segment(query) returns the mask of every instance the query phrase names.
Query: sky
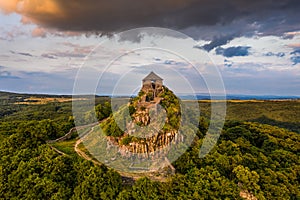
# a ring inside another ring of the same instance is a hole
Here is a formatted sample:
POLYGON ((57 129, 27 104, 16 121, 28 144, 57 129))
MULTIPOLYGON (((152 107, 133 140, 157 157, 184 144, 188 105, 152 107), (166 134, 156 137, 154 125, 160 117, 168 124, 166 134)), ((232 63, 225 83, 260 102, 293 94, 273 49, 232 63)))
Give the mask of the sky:
POLYGON ((197 92, 202 93, 208 92, 234 94, 273 95, 291 95, 300 96, 300 1, 296 0, 168 0, 74 0, 70 1, 60 0, 0 0, 0 90, 27 93, 72 94, 73 91, 87 93, 109 94, 114 93, 118 94, 133 93, 138 89, 142 78, 152 71, 160 75, 168 86, 181 93, 197 92))

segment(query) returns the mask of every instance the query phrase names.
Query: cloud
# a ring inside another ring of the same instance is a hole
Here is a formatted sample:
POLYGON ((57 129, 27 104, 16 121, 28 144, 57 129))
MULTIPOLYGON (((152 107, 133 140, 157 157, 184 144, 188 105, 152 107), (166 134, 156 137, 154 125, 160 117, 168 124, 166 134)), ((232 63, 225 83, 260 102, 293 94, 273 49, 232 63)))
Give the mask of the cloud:
POLYGON ((19 52, 13 51, 9 51, 13 54, 15 54, 29 57, 33 57, 35 56, 29 53, 19 52))
POLYGON ((93 45, 83 46, 82 46, 78 44, 74 44, 70 42, 65 42, 61 43, 61 44, 67 47, 73 48, 73 53, 81 54, 85 54, 85 55, 90 53, 95 47, 93 45))
POLYGON ((300 62, 300 56, 293 56, 292 55, 291 60, 293 63, 293 65, 299 64, 300 62))
POLYGON ((287 45, 288 47, 295 48, 300 48, 300 43, 293 43, 295 44, 291 44, 287 45))
POLYGON ((59 43, 59 44, 71 49, 71 50, 58 51, 47 53, 40 54, 42 55, 40 56, 46 58, 50 59, 67 58, 73 57, 74 58, 83 58, 87 56, 92 50, 95 47, 93 46, 83 46, 76 44, 75 44, 68 42, 62 42, 64 43, 59 43))
POLYGON ((291 54, 294 55, 300 54, 300 48, 299 49, 295 49, 292 53, 291 51, 291 54))
POLYGON ((232 67, 233 63, 232 61, 225 59, 224 60, 224 65, 227 67, 232 67))
POLYGON ((300 47, 299 49, 295 49, 294 51, 290 53, 292 56, 291 58, 290 58, 293 63, 293 65, 299 64, 300 62, 300 47))
POLYGON ((224 36, 220 36, 213 38, 211 42, 209 44, 205 44, 205 45, 198 47, 200 46, 195 46, 195 48, 198 48, 203 49, 207 51, 210 51, 216 47, 221 46, 226 44, 233 39, 234 39, 234 35, 226 35, 224 36))
POLYGON ((272 53, 274 52, 269 52, 263 55, 266 56, 270 56, 283 57, 285 56, 285 53, 284 52, 272 53))
POLYGON ((26 31, 22 30, 22 28, 18 26, 9 27, 9 26, 5 29, 2 27, 0 27, 0 36, 1 40, 10 41, 11 41, 18 36, 23 36, 27 35, 26 31))
POLYGON ((47 31, 44 29, 39 27, 35 27, 37 28, 33 29, 32 34, 33 37, 42 37, 43 38, 47 36, 47 31))
MULTIPOLYGON (((178 30, 183 30, 192 27, 202 27, 217 26, 226 27, 236 23, 236 21, 240 21, 243 26, 234 26, 235 35, 259 34, 282 35, 287 32, 292 33, 300 28, 299 20, 300 16, 299 10, 300 6, 300 1, 296 0, 284 0, 280 1, 266 0, 228 0, 224 1, 214 0, 124 0, 75 0, 71 1, 59 0, 0 0, 0 8, 7 13, 15 12, 21 14, 24 18, 23 23, 31 22, 45 28, 52 28, 64 31, 87 32, 89 31, 103 34, 107 34, 138 27, 151 26, 170 28, 178 30)), ((228 35, 221 32, 211 35, 211 40, 214 38, 221 40, 220 35, 228 35)), ((209 50, 216 46, 212 42, 211 46, 204 47, 209 50)), ((196 37, 201 37, 201 34, 196 37)))
POLYGON ((37 72, 31 72, 19 71, 15 73, 17 73, 19 77, 12 78, 12 74, 10 78, 6 77, 0 77, 0 90, 20 92, 36 93, 55 94, 72 94, 72 90, 73 86, 74 78, 76 74, 76 71, 59 71, 55 73, 37 72))
POLYGON ((48 35, 60 37, 79 37, 83 35, 89 36, 91 34, 85 33, 85 34, 81 32, 69 31, 58 31, 54 29, 50 28, 51 29, 47 28, 37 27, 32 30, 31 35, 33 37, 39 37, 44 38, 48 36, 48 35))
POLYGON ((283 70, 282 68, 274 69, 270 69, 269 67, 263 68, 267 65, 272 66, 274 65, 271 63, 264 63, 252 62, 251 61, 247 63, 235 63, 235 66, 230 68, 225 68, 221 71, 227 93, 246 94, 257 94, 268 95, 272 94, 277 95, 300 95, 299 66, 291 67, 287 69, 283 70))
POLYGON ((12 73, 6 70, 2 70, 6 68, 7 67, 1 66, 0 67, 0 79, 17 79, 21 78, 13 75, 12 74, 12 73))
POLYGON ((60 52, 50 53, 46 53, 41 55, 42 57, 51 59, 64 58, 71 58, 69 57, 78 58, 82 58, 86 57, 86 54, 79 53, 66 51, 58 51, 60 52))
POLYGON ((169 65, 177 65, 177 62, 173 60, 166 60, 165 59, 164 64, 169 65))
POLYGON ((244 56, 248 56, 249 54, 249 49, 252 47, 246 46, 239 46, 235 47, 223 48, 219 47, 215 50, 217 55, 224 55, 222 56, 227 57, 244 56))
POLYGON ((188 37, 188 36, 180 32, 175 31, 171 31, 168 29, 162 28, 158 29, 155 27, 147 27, 147 32, 145 33, 143 29, 136 29, 133 31, 125 31, 118 35, 119 37, 119 41, 130 41, 134 43, 139 43, 144 39, 147 37, 153 37, 157 36, 170 37, 179 39, 187 39, 188 37))
POLYGON ((20 79, 20 77, 14 76, 10 73, 12 72, 6 71, 0 71, 0 79, 20 79))
POLYGON ((283 36, 283 38, 287 39, 291 39, 295 37, 300 35, 300 31, 293 31, 291 32, 286 32, 283 36))
POLYGON ((45 53, 40 56, 42 57, 50 59, 58 59, 57 56, 50 53, 50 54, 45 53))
POLYGON ((299 91, 300 86, 299 77, 291 72, 281 72, 267 71, 267 73, 263 72, 259 72, 255 71, 253 75, 247 76, 235 76, 235 74, 223 73, 223 77, 225 86, 228 94, 246 94, 269 95, 300 95, 300 89, 299 91))

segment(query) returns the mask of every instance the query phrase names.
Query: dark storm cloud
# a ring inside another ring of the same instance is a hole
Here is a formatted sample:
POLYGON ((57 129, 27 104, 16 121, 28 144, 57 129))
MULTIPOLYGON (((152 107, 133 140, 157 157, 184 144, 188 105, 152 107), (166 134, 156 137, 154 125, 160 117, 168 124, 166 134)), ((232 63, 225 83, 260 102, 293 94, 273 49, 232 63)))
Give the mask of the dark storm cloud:
MULTIPOLYGON (((218 26, 224 28, 231 27, 230 34, 219 32, 214 32, 207 37, 213 43, 203 48, 209 50, 221 44, 227 43, 230 37, 235 37, 249 35, 256 33, 275 35, 282 35, 286 32, 300 29, 300 16, 299 12, 300 4, 300 0, 226 0, 222 1, 218 0, 116 0, 74 0, 70 1, 62 0, 45 0, 43 1, 31 0, 24 1, 18 0, 0 2, 0 7, 7 12, 15 12, 19 13, 29 20, 43 27, 57 29, 67 31, 92 32, 103 34, 108 34, 137 27, 150 26, 172 28, 178 30, 187 30, 192 27, 204 28, 218 26), (242 22, 237 26, 233 25, 237 21, 242 22), (226 38, 220 38, 221 34, 226 38)), ((202 35, 194 35, 196 39, 202 38, 202 35)))
POLYGON ((224 55, 222 56, 227 57, 244 56, 248 56, 249 54, 249 49, 252 47, 244 46, 239 46, 235 47, 223 48, 219 47, 215 50, 217 55, 224 55))

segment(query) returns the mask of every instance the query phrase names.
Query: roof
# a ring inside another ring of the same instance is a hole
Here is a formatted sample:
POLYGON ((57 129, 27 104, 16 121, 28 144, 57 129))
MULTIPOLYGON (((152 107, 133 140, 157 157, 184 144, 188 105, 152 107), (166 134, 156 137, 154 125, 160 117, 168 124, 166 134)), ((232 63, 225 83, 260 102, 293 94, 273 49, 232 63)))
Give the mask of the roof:
POLYGON ((164 80, 152 71, 143 79, 143 81, 150 80, 152 81, 161 80, 161 81, 164 80))

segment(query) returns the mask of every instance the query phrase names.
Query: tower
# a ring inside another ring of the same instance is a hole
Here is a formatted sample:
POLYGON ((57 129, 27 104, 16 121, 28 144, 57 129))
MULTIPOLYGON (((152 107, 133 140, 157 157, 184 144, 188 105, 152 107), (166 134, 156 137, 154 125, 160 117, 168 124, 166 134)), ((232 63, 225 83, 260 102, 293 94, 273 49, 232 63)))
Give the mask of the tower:
POLYGON ((149 94, 153 93, 153 98, 157 97, 157 94, 161 91, 162 91, 163 81, 164 80, 152 71, 142 80, 143 82, 142 91, 149 94))

